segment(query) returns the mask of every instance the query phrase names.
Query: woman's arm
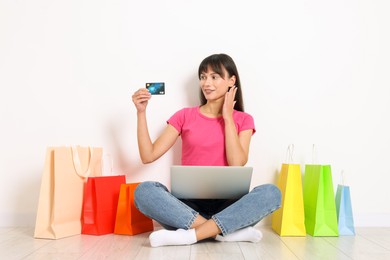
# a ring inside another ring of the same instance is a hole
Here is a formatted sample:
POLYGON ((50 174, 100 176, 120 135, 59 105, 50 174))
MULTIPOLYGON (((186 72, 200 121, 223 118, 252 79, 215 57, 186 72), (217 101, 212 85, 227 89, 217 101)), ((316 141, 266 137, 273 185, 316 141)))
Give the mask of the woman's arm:
POLYGON ((241 131, 238 135, 234 122, 228 124, 225 120, 225 139, 226 155, 229 166, 243 166, 247 163, 248 159, 249 149, 253 130, 252 129, 241 131))
POLYGON ((252 129, 241 131, 238 135, 233 118, 233 110, 235 103, 234 99, 236 94, 237 88, 235 87, 225 94, 225 98, 223 108, 223 115, 225 126, 225 144, 227 161, 229 166, 243 166, 247 163, 248 159, 249 149, 251 139, 253 131, 252 129))
POLYGON ((177 139, 179 135, 178 131, 172 126, 168 125, 160 136, 156 140, 154 143, 152 142, 149 134, 146 116, 146 108, 148 101, 151 97, 149 92, 145 89, 141 89, 134 93, 132 98, 137 110, 137 135, 138 145, 140 157, 143 163, 151 163, 159 158, 167 151, 171 148, 177 139))
POLYGON ((138 140, 138 145, 140 157, 143 163, 145 164, 153 162, 159 158, 169 150, 173 146, 177 139, 179 135, 178 131, 172 126, 168 124, 162 134, 158 137, 154 143, 151 141, 148 130, 145 116, 138 116, 137 136, 138 140))

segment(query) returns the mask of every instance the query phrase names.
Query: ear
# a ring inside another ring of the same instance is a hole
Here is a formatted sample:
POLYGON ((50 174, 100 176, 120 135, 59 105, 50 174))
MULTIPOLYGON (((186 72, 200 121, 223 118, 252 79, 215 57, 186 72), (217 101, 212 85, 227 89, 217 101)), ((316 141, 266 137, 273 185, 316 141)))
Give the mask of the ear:
POLYGON ((236 76, 234 75, 230 77, 229 80, 229 86, 234 86, 236 82, 236 76))

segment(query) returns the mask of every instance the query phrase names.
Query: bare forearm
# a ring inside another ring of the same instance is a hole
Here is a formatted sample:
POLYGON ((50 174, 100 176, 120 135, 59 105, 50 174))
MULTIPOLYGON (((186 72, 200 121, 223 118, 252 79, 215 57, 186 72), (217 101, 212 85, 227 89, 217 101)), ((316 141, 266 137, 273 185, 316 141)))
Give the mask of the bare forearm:
POLYGON ((138 146, 140 157, 143 163, 149 163, 153 161, 152 157, 153 149, 153 144, 150 137, 146 118, 146 111, 137 113, 137 136, 138 146))
POLYGON ((225 139, 226 155, 229 166, 241 166, 245 165, 248 159, 247 153, 243 148, 240 142, 235 125, 233 121, 234 120, 225 120, 225 139))
POLYGON ((164 154, 172 147, 179 135, 178 131, 172 126, 168 125, 159 137, 153 142, 150 137, 148 129, 147 124, 146 116, 144 112, 140 113, 137 113, 137 134, 139 151, 141 159, 143 163, 149 163, 153 162, 159 158, 164 154))

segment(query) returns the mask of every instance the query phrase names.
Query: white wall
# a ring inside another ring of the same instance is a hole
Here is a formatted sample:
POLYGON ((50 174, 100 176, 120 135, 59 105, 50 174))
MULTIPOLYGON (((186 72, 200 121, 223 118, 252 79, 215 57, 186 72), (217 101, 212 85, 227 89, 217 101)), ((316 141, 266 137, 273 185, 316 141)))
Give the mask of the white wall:
POLYGON ((289 143, 295 143, 295 160, 303 166, 312 162, 311 148, 313 143, 317 144, 320 163, 331 163, 334 175, 334 186, 340 182, 340 173, 343 169, 350 187, 356 226, 390 226, 390 209, 388 190, 390 170, 387 166, 390 156, 390 104, 390 29, 390 4, 387 0, 275 1, 150 1, 98 1, 94 0, 52 1, 47 0, 27 1, 0 0, 0 132, 0 226, 34 225, 42 170, 47 146, 80 144, 101 146, 115 158, 115 173, 126 173, 128 181, 158 180, 168 184, 168 169, 170 164, 179 162, 180 149, 179 145, 154 164, 143 166, 139 161, 136 142, 136 118, 130 95, 148 81, 164 81, 168 90, 165 96, 153 97, 148 112, 151 135, 155 137, 165 127, 165 120, 180 107, 197 105, 197 67, 203 58, 214 53, 226 52, 234 58, 240 71, 247 111, 254 116, 258 132, 253 137, 249 165, 256 167, 252 185, 275 181, 289 143))

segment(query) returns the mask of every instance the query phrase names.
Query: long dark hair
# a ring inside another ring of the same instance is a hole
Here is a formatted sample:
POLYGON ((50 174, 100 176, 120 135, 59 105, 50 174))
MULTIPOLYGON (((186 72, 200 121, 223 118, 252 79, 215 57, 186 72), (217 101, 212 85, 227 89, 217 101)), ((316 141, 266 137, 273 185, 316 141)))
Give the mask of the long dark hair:
MULTIPOLYGON (((225 54, 213 54, 213 55, 206 57, 201 63, 198 70, 198 76, 200 80, 201 74, 207 72, 209 66, 213 71, 217 73, 223 77, 225 77, 223 68, 225 68, 228 74, 227 76, 230 77, 235 76, 236 80, 235 85, 237 88, 237 90, 235 98, 236 102, 234 108, 236 110, 244 112, 244 107, 242 95, 240 79, 237 68, 232 58, 225 54)), ((200 92, 200 97, 201 105, 206 105, 207 101, 203 94, 202 89, 200 92)))

